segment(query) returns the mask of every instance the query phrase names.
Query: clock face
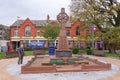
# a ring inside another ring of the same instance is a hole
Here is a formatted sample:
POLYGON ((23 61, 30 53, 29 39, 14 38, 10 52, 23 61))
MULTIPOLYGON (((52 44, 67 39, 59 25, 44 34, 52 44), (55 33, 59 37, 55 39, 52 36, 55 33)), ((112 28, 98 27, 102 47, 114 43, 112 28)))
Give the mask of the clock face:
POLYGON ((57 15, 57 19, 61 24, 62 22, 65 23, 67 22, 69 18, 67 14, 65 13, 59 13, 58 17, 57 15))

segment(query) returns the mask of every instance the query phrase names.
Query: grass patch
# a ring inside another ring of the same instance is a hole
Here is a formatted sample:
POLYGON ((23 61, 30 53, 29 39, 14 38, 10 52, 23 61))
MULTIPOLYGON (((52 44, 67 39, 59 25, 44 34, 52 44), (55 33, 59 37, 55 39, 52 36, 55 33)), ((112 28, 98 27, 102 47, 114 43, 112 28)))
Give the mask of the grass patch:
POLYGON ((86 49, 81 49, 80 48, 79 53, 83 53, 86 52, 86 49))
POLYGON ((24 51, 24 52, 26 56, 35 54, 32 52, 34 51, 24 51))
MULTIPOLYGON (((33 51, 24 51, 25 55, 26 56, 33 55, 33 51)), ((0 53, 0 58, 6 58, 6 54, 7 53, 4 52, 0 53)), ((12 55, 12 54, 11 53, 11 55, 12 55)))
POLYGON ((1 52, 3 53, 0 53, 0 58, 5 58, 6 57, 6 53, 5 52, 1 52))
POLYGON ((120 57, 120 54, 112 53, 105 53, 104 56, 107 57, 120 57))
POLYGON ((49 54, 49 51, 47 50, 45 50, 45 54, 49 54))

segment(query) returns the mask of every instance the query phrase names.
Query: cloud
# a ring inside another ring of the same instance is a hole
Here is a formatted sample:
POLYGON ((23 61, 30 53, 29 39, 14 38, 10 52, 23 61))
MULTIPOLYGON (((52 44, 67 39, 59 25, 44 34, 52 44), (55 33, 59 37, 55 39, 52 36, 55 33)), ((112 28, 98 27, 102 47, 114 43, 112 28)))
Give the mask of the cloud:
POLYGON ((1 0, 0 3, 0 11, 1 9, 0 16, 0 24, 2 24, 7 25, 7 24, 11 25, 17 18, 18 15, 21 19, 26 19, 28 17, 31 19, 46 19, 47 14, 49 14, 51 19, 56 19, 56 15, 59 13, 61 8, 63 7, 67 8, 67 13, 69 12, 68 8, 69 9, 68 5, 69 6, 71 0, 1 0))

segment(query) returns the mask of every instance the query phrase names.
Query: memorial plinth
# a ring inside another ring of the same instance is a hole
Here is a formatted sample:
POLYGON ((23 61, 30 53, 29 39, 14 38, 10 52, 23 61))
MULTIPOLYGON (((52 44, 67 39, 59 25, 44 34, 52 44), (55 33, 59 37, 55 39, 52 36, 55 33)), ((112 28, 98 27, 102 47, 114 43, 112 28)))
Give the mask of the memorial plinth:
POLYGON ((68 15, 65 13, 65 9, 63 8, 62 8, 60 13, 57 15, 57 19, 59 23, 61 23, 59 36, 57 49, 56 50, 56 57, 71 57, 72 55, 71 51, 68 47, 68 42, 66 34, 65 25, 65 24, 69 19, 68 15))

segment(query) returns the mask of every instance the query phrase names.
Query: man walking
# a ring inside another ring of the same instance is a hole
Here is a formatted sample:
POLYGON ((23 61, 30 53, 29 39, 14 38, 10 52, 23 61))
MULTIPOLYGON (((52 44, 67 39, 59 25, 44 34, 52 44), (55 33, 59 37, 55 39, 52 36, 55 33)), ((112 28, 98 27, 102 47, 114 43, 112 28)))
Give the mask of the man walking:
POLYGON ((23 44, 19 46, 21 47, 18 49, 19 56, 18 63, 18 64, 22 64, 24 55, 24 51, 23 44))

